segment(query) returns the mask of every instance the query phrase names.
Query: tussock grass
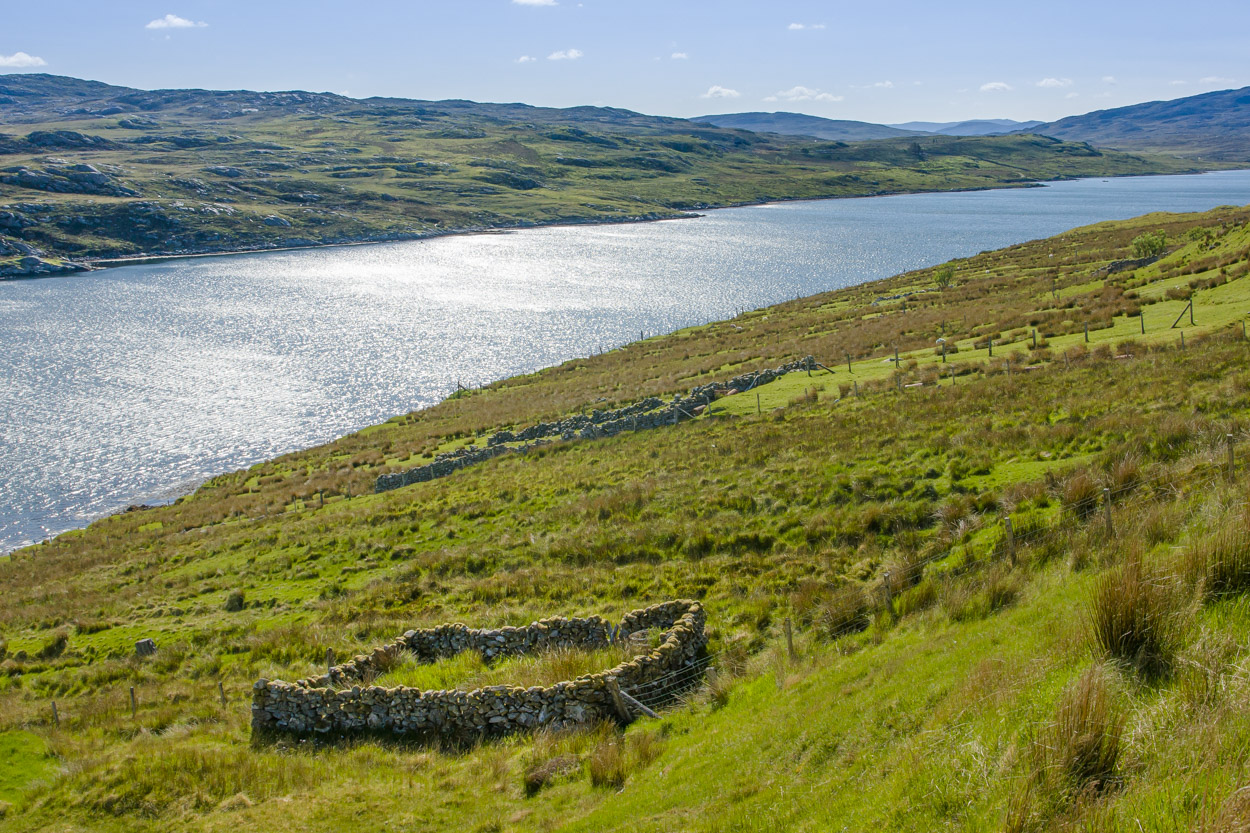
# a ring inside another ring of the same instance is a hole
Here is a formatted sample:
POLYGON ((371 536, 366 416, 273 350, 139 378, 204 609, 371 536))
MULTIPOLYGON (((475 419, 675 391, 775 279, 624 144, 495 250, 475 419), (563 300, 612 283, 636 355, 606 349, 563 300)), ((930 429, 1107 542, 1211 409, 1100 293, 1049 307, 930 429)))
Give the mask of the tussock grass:
POLYGON ((1227 513, 1217 521, 1215 528, 1188 547, 1183 557, 1182 567, 1186 576, 1198 584, 1208 597, 1214 597, 1242 593, 1250 588, 1250 512, 1243 510, 1227 513))
POLYGON ((1139 553, 1131 552, 1121 567, 1106 572, 1097 578, 1087 608, 1087 619, 1091 642, 1096 653, 1124 663, 1147 675, 1157 675, 1169 670, 1181 636, 1183 602, 1178 584, 1173 577, 1162 573, 1144 563, 1139 553))

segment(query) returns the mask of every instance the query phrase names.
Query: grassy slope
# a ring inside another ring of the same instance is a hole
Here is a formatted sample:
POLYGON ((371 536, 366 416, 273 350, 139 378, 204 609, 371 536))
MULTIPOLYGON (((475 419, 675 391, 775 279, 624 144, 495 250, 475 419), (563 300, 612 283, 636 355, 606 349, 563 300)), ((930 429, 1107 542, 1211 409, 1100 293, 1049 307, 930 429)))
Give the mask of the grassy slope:
MULTIPOLYGON (((1066 685, 1092 662, 1083 613, 1091 585, 1138 543, 1148 561, 1170 567, 1174 553, 1233 523, 1227 507, 1245 500, 1244 479, 1181 492, 1141 487, 1116 510, 1120 538, 1104 542, 1098 522, 1026 548, 1016 568, 982 554, 999 539, 997 515, 1055 523, 1072 470, 1120 483, 1126 464, 1166 485, 1220 458, 1219 441, 1250 418, 1250 375, 1237 321, 1250 306, 1248 209, 1222 209, 1199 216, 1162 215, 1092 227, 958 262, 954 287, 872 306, 873 298, 932 285, 930 270, 746 314, 731 325, 709 325, 499 384, 328 445, 219 478, 176 505, 113 517, 0 562, 0 625, 10 656, 0 667, 0 737, 24 731, 45 739, 63 769, 49 782, 38 772, 3 822, 14 829, 308 828, 360 823, 445 829, 758 829, 1001 828, 1014 796, 1035 780, 1035 744, 1066 685), (328 748, 249 746, 245 698, 256 676, 295 678, 315 668, 327 649, 352 652, 426 621, 521 622, 559 611, 612 613, 676 595, 701 597, 711 612, 722 684, 657 724, 566 738, 517 739, 460 753, 367 743, 328 748), (607 397, 623 400, 811 352, 830 365, 848 349, 863 396, 837 399, 850 374, 794 375, 761 390, 761 416, 751 396, 720 400, 721 413, 674 429, 561 446, 382 495, 362 494, 377 473, 496 425, 519 424, 607 397), (836 588, 864 586, 877 594, 884 571, 950 552, 895 603, 901 619, 879 616, 864 633, 834 641, 826 628, 836 588), (1133 235, 1162 226, 1177 248, 1159 263, 1103 281, 1091 272, 1125 253, 1133 235), (561 755, 573 755, 577 769, 526 799, 521 774, 561 755), (1194 281, 1198 323, 1184 352, 1168 328, 1194 281), (797 621, 802 662, 788 667, 775 637, 781 616, 797 621), (932 340, 942 327, 961 345, 940 379, 932 340), (886 357, 899 344, 903 378, 930 384, 896 393, 886 357), (153 661, 131 659, 131 642, 151 635, 162 645, 153 661), (228 615, 225 595, 241 587, 249 605, 228 615), (1133 310, 1146 309, 1148 336, 1135 336, 1133 310), (126 691, 139 691, 139 719, 131 722, 126 691), (997 333, 995 359, 973 343, 997 333), (61 706, 62 728, 50 726, 49 699, 61 706), (1083 322, 1106 323, 1084 346, 1083 322), (1034 318, 1046 343, 1029 351, 1034 318), (224 681, 231 705, 217 703, 217 680, 224 681)), ((1087 823, 1095 829, 1199 827, 1241 783, 1250 613, 1237 595, 1217 604, 1191 604, 1173 675, 1149 679, 1118 669, 1113 690, 1131 720, 1114 788, 1090 794, 1038 785, 1027 815, 1035 828, 1087 823), (1205 668, 1215 681, 1198 687, 1187 669, 1205 668)))
POLYGON ((10 152, 0 156, 0 167, 48 168, 49 160, 94 165, 140 196, 83 196, 0 183, 0 204, 23 215, 25 228, 5 231, 54 256, 90 259, 165 253, 218 251, 376 239, 398 239, 460 231, 565 222, 612 222, 647 217, 672 217, 692 209, 783 199, 1019 186, 1036 180, 1194 170, 1191 164, 1166 157, 1146 158, 1033 136, 976 138, 923 137, 918 154, 911 139, 847 144, 758 134, 601 110, 562 112, 445 102, 359 102, 336 98, 322 110, 259 106, 219 113, 184 101, 151 105, 140 122, 128 114, 21 123, 8 131, 10 152), (21 136, 57 128, 103 137, 116 144, 105 151, 62 148, 22 151, 21 136), (171 140, 202 142, 199 147, 180 147, 171 140))

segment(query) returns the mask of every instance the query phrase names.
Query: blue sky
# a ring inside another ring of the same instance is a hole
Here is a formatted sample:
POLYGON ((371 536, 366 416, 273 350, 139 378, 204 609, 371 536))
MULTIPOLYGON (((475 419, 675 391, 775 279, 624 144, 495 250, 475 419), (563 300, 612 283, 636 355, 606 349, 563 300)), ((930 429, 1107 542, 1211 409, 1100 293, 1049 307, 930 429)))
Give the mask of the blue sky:
POLYGON ((435 99, 462 98, 556 106, 599 104, 675 116, 755 110, 788 110, 830 117, 882 122, 978 118, 1053 119, 1075 113, 1250 84, 1250 3, 1218 0, 1185 9, 1174 4, 1052 0, 1048 3, 952 2, 823 3, 819 2, 697 2, 690 0, 448 0, 441 2, 171 0, 162 2, 43 0, 37 3, 6 2, 0 31, 0 72, 50 72, 145 88, 172 87, 294 89, 435 99))

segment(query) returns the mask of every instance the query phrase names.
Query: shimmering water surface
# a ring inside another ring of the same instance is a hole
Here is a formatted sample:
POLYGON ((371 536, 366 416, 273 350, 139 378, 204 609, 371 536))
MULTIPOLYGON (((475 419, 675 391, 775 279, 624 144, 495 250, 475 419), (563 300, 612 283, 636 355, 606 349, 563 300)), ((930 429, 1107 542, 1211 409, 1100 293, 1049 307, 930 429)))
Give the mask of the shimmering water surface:
POLYGON ((563 227, 390 244, 181 260, 36 281, 0 282, 0 552, 79 525, 132 503, 169 499, 209 476, 332 439, 368 424, 436 402, 462 383, 471 385, 529 371, 635 339, 789 298, 870 280, 1106 219, 1126 218, 1154 210, 1187 211, 1250 202, 1250 170, 1190 176, 1075 181, 1029 189, 790 203, 714 211, 701 218, 635 225, 563 227))

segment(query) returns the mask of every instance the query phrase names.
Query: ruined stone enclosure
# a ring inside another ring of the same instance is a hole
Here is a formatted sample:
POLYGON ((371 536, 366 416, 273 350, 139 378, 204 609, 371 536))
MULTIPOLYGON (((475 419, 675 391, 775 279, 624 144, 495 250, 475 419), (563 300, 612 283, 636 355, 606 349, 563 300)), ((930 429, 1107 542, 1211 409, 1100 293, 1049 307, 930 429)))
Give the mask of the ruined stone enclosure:
POLYGON ((473 629, 459 623, 409 631, 367 655, 359 655, 322 675, 290 683, 260 679, 253 687, 252 720, 253 732, 316 735, 384 734, 467 744, 485 737, 541 728, 566 729, 623 717, 613 687, 657 705, 690 688, 701 678, 706 650, 705 614, 698 601, 676 600, 629 612, 616 627, 601 617, 544 619, 524 627, 473 629), (600 649, 652 628, 664 629, 657 646, 610 669, 543 687, 491 686, 468 691, 376 687, 368 683, 409 653, 425 663, 475 649, 487 660, 564 648, 600 649))

